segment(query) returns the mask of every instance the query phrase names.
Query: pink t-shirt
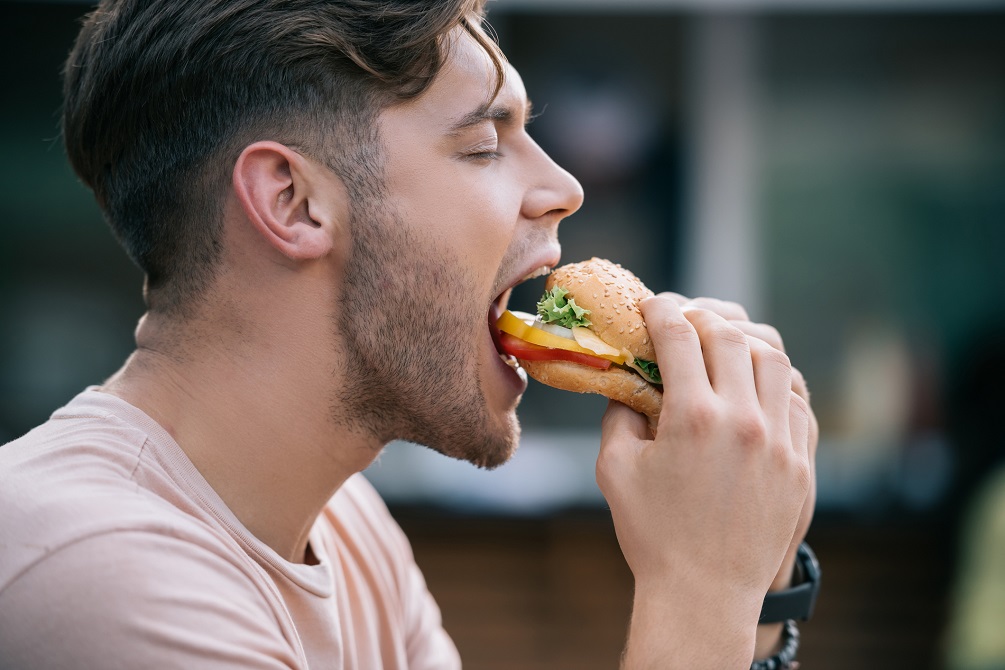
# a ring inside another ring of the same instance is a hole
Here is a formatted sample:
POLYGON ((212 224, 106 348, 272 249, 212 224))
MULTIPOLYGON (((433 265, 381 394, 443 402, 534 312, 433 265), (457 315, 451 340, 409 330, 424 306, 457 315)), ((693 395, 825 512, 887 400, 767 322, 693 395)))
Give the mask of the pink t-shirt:
POLYGON ((88 389, 26 436, 0 447, 0 669, 176 668, 181 669, 436 669, 461 667, 457 651, 442 627, 439 610, 428 591, 404 535, 363 475, 352 476, 331 500, 311 530, 310 543, 318 565, 291 564, 250 534, 211 488, 170 435, 144 413, 115 396, 88 389))

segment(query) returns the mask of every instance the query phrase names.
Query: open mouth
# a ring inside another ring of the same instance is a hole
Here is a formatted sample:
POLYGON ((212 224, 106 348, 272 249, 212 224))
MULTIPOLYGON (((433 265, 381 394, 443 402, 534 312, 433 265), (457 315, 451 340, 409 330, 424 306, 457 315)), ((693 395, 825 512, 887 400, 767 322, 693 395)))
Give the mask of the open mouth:
POLYGON ((549 274, 551 269, 549 266, 542 266, 534 270, 502 292, 491 304, 488 313, 488 325, 496 350, 503 361, 515 370, 520 369, 516 358, 504 352, 500 342, 500 334, 496 324, 507 307, 513 288, 521 283, 549 274))

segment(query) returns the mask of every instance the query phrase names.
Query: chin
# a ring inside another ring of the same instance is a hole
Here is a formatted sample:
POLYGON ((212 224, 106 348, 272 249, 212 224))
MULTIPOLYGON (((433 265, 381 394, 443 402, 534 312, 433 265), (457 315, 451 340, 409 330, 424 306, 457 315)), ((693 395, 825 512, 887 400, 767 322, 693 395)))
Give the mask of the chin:
POLYGON ((441 454, 471 463, 477 467, 490 470, 499 467, 510 460, 518 448, 521 429, 515 411, 510 411, 501 416, 494 416, 475 431, 468 430, 441 432, 440 437, 435 443, 421 442, 441 454))

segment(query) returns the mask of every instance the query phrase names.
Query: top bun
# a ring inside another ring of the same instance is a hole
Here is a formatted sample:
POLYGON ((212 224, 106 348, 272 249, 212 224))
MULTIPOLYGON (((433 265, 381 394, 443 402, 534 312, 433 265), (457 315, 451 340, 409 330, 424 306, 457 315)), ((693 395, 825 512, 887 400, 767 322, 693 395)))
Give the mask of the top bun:
POLYGON ((555 269, 546 280, 547 291, 558 286, 568 291, 568 297, 574 298, 577 305, 591 311, 588 317, 592 323, 591 329, 605 342, 619 349, 626 349, 636 358, 651 361, 656 361, 656 352, 645 325, 639 306, 641 301, 654 295, 633 273, 608 260, 594 257, 589 260, 565 265, 555 269))

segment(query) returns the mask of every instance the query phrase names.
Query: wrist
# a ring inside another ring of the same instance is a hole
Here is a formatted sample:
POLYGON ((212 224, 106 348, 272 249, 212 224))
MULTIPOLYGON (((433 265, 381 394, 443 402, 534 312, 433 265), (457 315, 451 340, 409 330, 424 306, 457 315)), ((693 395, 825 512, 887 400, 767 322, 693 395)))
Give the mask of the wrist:
POLYGON ((720 589, 708 584, 637 582, 623 670, 654 667, 666 667, 666 659, 674 659, 673 667, 716 669, 726 667, 746 667, 755 652, 757 621, 761 603, 756 594, 746 594, 739 590, 720 589))
POLYGON ((769 592, 781 591, 787 589, 794 583, 798 583, 797 566, 797 555, 798 545, 790 550, 785 557, 776 575, 769 588, 769 592))

